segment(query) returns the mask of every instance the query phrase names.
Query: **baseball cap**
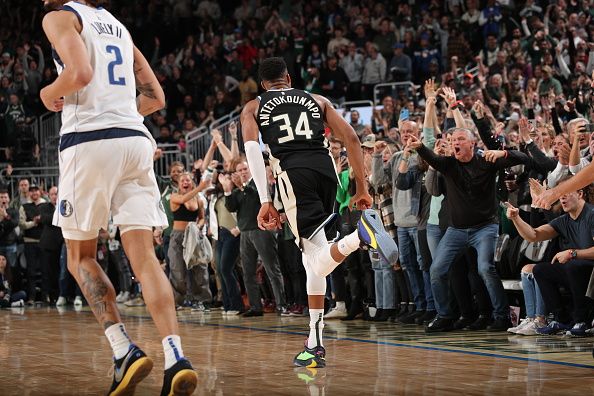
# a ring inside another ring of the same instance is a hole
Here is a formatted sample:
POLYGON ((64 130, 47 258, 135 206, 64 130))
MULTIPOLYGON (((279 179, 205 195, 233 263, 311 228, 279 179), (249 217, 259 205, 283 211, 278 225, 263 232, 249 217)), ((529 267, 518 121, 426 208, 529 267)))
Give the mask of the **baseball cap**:
POLYGON ((29 187, 29 191, 39 190, 39 187, 35 184, 31 184, 29 187))
POLYGON ((404 44, 399 42, 397 44, 396 42, 393 46, 393 49, 402 48, 404 48, 404 44))
POLYGON ((466 73, 465 75, 464 73, 464 78, 466 78, 473 79, 474 77, 472 73, 466 73))
POLYGON ((362 141, 361 146, 363 147, 370 148, 374 148, 375 146, 376 140, 376 136, 372 134, 366 136, 365 137, 362 141))

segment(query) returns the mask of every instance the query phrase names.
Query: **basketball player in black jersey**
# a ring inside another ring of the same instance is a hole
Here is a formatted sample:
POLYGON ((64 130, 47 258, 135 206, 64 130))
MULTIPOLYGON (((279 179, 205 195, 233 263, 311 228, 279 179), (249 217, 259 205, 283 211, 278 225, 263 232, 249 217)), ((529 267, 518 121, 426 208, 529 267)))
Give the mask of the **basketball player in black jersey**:
POLYGON ((259 72, 263 87, 266 91, 262 95, 246 104, 241 115, 242 130, 247 160, 262 203, 258 216, 258 224, 261 229, 280 229, 281 219, 270 198, 263 158, 259 143, 260 134, 268 152, 272 169, 276 179, 278 192, 290 227, 303 254, 303 262, 307 275, 307 287, 310 317, 310 333, 303 352, 299 353, 294 360, 295 366, 312 367, 325 367, 325 351, 322 341, 324 302, 326 287, 325 277, 349 255, 362 245, 378 250, 390 263, 396 263, 399 252, 394 241, 386 232, 375 211, 363 209, 371 207, 372 199, 368 192, 359 140, 354 130, 335 110, 326 98, 291 88, 291 81, 283 58, 266 58, 260 65, 259 72), (355 178, 356 192, 349 204, 363 211, 357 231, 332 244, 328 242, 324 228, 334 220, 334 209, 338 179, 327 141, 324 134, 326 124, 335 136, 345 144, 355 178))

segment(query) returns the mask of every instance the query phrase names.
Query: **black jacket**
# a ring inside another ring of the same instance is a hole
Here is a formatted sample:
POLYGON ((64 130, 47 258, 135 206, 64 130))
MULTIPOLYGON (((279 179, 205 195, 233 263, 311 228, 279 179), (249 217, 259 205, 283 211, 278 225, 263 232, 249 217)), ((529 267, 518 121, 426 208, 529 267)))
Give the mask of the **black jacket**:
POLYGON ((62 235, 61 228, 52 225, 52 223, 55 207, 50 201, 39 205, 39 209, 41 220, 42 230, 39 245, 43 250, 60 250, 64 240, 62 235))
POLYGON ((261 206, 257 188, 254 181, 252 179, 243 189, 243 191, 235 187, 231 194, 225 197, 225 207, 231 212, 237 212, 237 226, 241 232, 259 229, 257 221, 257 216, 261 206))
POLYGON ((15 230, 19 223, 19 214, 17 210, 12 208, 6 208, 8 216, 0 221, 0 246, 6 246, 11 245, 17 242, 17 236, 15 230))

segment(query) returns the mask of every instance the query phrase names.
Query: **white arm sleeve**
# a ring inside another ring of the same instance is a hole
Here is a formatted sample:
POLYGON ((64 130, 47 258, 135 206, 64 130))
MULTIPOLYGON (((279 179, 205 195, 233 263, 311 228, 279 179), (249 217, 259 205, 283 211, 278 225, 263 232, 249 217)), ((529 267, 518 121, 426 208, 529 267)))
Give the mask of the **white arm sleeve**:
POLYGON ((259 143, 255 141, 248 141, 243 145, 246 153, 246 157, 251 174, 258 191, 261 203, 271 202, 270 194, 269 193, 265 165, 259 143))

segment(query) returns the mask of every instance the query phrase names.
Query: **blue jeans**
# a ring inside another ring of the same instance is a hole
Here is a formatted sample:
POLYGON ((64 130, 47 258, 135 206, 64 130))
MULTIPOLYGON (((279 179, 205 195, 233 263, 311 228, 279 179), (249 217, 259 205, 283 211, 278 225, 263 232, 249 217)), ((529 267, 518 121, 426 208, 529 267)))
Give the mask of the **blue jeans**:
POLYGON ((383 309, 393 309, 396 307, 395 298, 395 273, 392 267, 384 258, 380 256, 376 258, 370 254, 375 283, 376 307, 383 309))
MULTIPOLYGON (((424 277, 421 269, 422 259, 418 245, 417 227, 398 227, 397 232, 399 251, 400 249, 400 264, 407 274, 410 284, 411 290, 415 304, 417 310, 434 309, 427 303, 424 277)), ((429 292, 431 296, 430 287, 429 292)))
POLYGON ((546 316, 546 311, 544 301, 537 283, 532 273, 527 273, 521 272, 521 278, 522 286, 526 309, 526 317, 533 318, 537 316, 546 316))
POLYGON ((234 270, 236 261, 239 254, 239 248, 240 236, 235 237, 225 228, 219 227, 218 236, 218 240, 216 244, 216 253, 217 271, 220 277, 223 300, 223 306, 225 310, 242 310, 243 306, 238 283, 234 270))
POLYGON ((427 224, 426 230, 427 232, 427 240, 430 252, 434 261, 436 256, 437 250, 439 243, 443 237, 444 233, 441 228, 437 225, 431 224, 427 224))
POLYGON ((450 302, 448 274, 450 267, 458 253, 470 247, 474 247, 478 255, 478 271, 486 286, 494 309, 494 315, 496 319, 509 317, 509 311, 502 283, 496 271, 494 263, 494 253, 498 236, 498 224, 491 224, 478 228, 461 229, 449 227, 439 244, 436 256, 430 269, 431 283, 438 315, 443 318, 453 318, 453 314, 450 309, 450 302))

